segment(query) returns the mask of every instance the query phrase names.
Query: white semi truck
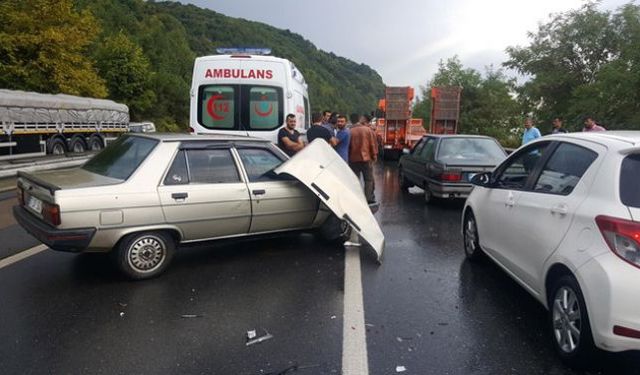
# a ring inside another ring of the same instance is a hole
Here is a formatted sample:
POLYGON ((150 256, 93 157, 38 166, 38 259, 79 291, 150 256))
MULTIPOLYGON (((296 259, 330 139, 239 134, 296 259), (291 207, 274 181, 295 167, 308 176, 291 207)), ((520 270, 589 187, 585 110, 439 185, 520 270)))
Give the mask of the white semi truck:
POLYGON ((103 149, 107 142, 121 134, 129 131, 129 112, 127 106, 108 100, 88 98, 61 94, 48 94, 0 89, 0 159, 6 159, 47 154, 61 154, 69 152, 80 152, 103 149))

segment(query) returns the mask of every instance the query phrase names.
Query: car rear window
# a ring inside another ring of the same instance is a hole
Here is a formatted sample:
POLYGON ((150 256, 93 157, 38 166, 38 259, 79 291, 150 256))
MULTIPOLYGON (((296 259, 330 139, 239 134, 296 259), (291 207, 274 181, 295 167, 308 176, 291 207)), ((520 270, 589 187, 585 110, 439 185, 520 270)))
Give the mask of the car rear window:
POLYGON ((496 165, 505 159, 506 155, 500 145, 494 139, 474 138, 447 138, 442 140, 438 149, 436 159, 442 163, 460 165, 496 165))
POLYGON ((623 159, 620 177, 620 195, 622 203, 630 207, 640 208, 640 154, 634 154, 628 156, 623 159))
POLYGON ((129 136, 125 135, 120 137, 83 165, 82 169, 101 175, 122 180, 125 180, 129 178, 157 145, 158 141, 153 139, 137 136, 129 136))

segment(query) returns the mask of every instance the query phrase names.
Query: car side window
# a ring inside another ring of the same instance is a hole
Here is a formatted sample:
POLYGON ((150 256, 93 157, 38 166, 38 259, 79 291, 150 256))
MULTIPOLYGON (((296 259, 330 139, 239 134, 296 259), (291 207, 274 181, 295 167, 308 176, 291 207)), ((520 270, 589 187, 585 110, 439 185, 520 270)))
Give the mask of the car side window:
POLYGON ((421 151, 420 157, 423 159, 428 160, 433 160, 435 154, 436 144, 436 140, 433 138, 429 138, 425 144, 424 148, 421 151))
POLYGON ((186 156, 191 183, 235 183, 241 181, 232 155, 228 149, 193 149, 187 151, 186 156))
POLYGON ((412 153, 412 154, 416 156, 420 154, 421 151, 426 143, 426 139, 424 138, 413 148, 412 153))
POLYGON ((177 154, 164 180, 164 185, 180 185, 189 183, 188 172, 184 150, 180 150, 177 154))
POLYGON ((536 166, 543 157, 545 151, 549 145, 549 141, 532 145, 523 149, 515 155, 501 167, 495 179, 495 186, 499 188, 514 189, 516 190, 523 189, 536 166))
POLYGON ((284 180, 289 179, 284 176, 277 175, 272 171, 284 162, 284 161, 270 151, 265 149, 237 149, 250 182, 277 180, 284 180))
POLYGON ((568 143, 561 143, 555 150, 546 163, 534 187, 534 191, 538 192, 554 194, 566 195, 570 194, 578 183, 585 172, 597 157, 597 153, 583 147, 568 143))

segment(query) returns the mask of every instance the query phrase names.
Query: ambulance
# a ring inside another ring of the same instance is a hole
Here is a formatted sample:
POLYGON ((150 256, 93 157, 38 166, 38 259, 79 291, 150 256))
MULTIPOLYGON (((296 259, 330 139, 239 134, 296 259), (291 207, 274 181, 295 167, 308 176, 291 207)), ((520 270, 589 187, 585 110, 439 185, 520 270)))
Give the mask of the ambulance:
POLYGON ((287 113, 295 114, 297 121, 297 130, 304 134, 311 124, 307 85, 302 74, 291 61, 269 55, 271 51, 267 49, 250 49, 217 49, 218 55, 199 57, 195 60, 192 80, 190 114, 190 132, 197 134, 232 134, 259 137, 277 143, 277 134, 280 128, 284 126, 287 113))

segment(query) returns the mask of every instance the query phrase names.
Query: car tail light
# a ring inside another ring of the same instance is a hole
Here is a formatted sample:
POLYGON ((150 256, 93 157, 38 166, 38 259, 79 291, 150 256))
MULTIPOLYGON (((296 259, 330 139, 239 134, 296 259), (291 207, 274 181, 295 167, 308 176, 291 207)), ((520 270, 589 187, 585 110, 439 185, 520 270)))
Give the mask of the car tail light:
POLYGON ((640 269, 640 223, 623 219, 600 215, 595 218, 596 222, 606 242, 611 250, 622 259, 640 269))
POLYGON ((42 213, 43 219, 52 225, 57 226, 61 224, 60 211, 58 204, 52 204, 47 202, 43 202, 42 213))
POLYGON ((457 182, 461 181, 462 177, 461 173, 459 172, 445 172, 441 174, 440 173, 439 178, 440 180, 448 182, 457 182))
POLYGON ((24 199, 24 191, 21 187, 17 187, 17 198, 19 205, 23 206, 25 202, 24 199))

